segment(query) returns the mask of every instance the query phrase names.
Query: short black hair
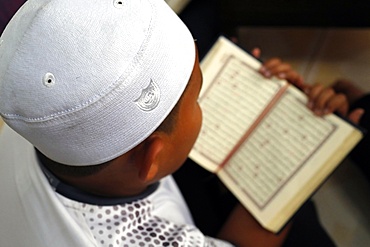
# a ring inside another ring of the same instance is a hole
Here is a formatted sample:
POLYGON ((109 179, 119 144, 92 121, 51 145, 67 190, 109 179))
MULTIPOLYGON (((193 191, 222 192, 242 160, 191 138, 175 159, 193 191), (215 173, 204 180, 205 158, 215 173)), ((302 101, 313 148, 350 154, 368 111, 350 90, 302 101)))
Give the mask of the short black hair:
POLYGON ((107 167, 110 163, 110 161, 100 164, 96 165, 84 166, 74 166, 62 164, 52 160, 47 157, 37 149, 36 148, 36 153, 41 163, 49 170, 53 173, 58 175, 72 177, 83 177, 95 174, 107 167))

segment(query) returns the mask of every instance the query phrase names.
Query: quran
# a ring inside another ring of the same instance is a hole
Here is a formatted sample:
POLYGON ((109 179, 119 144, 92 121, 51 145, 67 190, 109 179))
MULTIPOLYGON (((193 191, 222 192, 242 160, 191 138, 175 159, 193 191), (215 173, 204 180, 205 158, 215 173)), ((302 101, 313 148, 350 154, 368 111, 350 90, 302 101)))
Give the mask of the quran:
POLYGON ((362 133, 358 128, 333 113, 320 118, 313 114, 307 106, 307 96, 297 88, 286 81, 275 78, 266 79, 258 71, 262 63, 227 39, 221 36, 203 60, 201 64, 203 75, 203 87, 200 94, 199 102, 203 112, 203 124, 198 138, 190 154, 190 158, 203 167, 216 174, 220 179, 264 228, 272 232, 279 232, 306 200, 310 197, 335 169, 362 137, 362 133))

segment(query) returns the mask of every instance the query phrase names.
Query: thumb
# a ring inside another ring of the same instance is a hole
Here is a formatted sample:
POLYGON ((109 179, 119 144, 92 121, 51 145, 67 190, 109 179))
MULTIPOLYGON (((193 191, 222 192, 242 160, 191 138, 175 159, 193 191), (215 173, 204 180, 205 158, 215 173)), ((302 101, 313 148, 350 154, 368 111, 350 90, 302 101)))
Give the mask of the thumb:
POLYGON ((254 57, 259 58, 260 58, 261 54, 261 50, 259 48, 255 48, 253 49, 252 49, 251 53, 254 57))
POLYGON ((364 113, 365 112, 364 109, 359 108, 357 109, 356 109, 350 112, 348 116, 349 120, 354 123, 357 124, 361 121, 360 120, 364 113))

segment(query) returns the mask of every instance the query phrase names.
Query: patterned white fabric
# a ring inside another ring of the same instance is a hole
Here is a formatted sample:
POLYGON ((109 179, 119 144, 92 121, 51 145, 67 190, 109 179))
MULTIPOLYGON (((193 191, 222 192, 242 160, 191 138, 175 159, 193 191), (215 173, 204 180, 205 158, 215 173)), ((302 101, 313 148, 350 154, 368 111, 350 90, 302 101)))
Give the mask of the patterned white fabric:
POLYGON ((101 206, 91 205, 71 200, 56 193, 49 184, 38 164, 33 146, 5 125, 3 130, 0 134, 0 185, 1 191, 0 230, 0 247, 22 247, 35 246, 39 247, 94 246, 149 246, 232 246, 222 241, 204 236, 194 225, 186 205, 172 177, 168 177, 162 180, 160 185, 156 191, 144 199, 127 203, 123 205, 101 206))
POLYGON ((175 247, 180 246, 230 246, 229 244, 210 238, 206 237, 189 221, 191 220, 186 207, 182 203, 182 199, 177 191, 169 192, 170 188, 176 186, 170 176, 162 181, 162 183, 156 192, 147 198, 122 205, 106 206, 101 206, 91 205, 70 200, 58 194, 59 198, 73 218, 80 223, 82 228, 86 229, 86 234, 91 234, 96 241, 98 246, 106 246, 110 247, 121 246, 171 246, 175 247), (166 193, 162 193, 163 189, 166 193))

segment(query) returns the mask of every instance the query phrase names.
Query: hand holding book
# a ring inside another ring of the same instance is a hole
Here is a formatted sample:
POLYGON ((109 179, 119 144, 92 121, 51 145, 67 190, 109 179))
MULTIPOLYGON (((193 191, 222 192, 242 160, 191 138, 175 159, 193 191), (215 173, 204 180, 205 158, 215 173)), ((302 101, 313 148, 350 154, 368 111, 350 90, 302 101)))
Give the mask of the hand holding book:
MULTIPOLYGON (((332 113, 337 113, 343 117, 347 117, 352 123, 358 124, 361 117, 364 112, 360 109, 356 109, 348 114, 349 103, 346 97, 343 93, 336 93, 332 87, 326 87, 321 84, 310 85, 305 83, 303 77, 292 68, 290 64, 284 62, 279 58, 271 58, 264 62, 259 70, 260 73, 267 78, 275 77, 286 80, 293 85, 305 92, 308 97, 308 108, 312 110, 315 115, 322 116, 332 113)), ((257 48, 250 53, 257 58, 260 58, 261 51, 257 48)))
MULTIPOLYGON (((320 92, 311 95, 310 99, 299 89, 287 82, 291 77, 298 78, 281 62, 270 68, 266 61, 265 68, 269 68, 271 77, 267 78, 260 73, 261 63, 256 59, 226 39, 221 37, 202 62, 203 78, 203 88, 199 99, 203 112, 203 125, 198 139, 190 155, 193 160, 205 168, 216 173, 219 177, 263 227, 273 232, 279 231, 299 208, 331 173, 354 146, 362 137, 361 131, 333 114, 328 114, 323 117, 316 116, 307 106, 310 102, 324 110, 319 112, 327 113, 341 108, 344 102, 339 100, 328 90, 314 86, 310 92, 320 92), (279 79, 282 75, 284 80, 279 79)), ((303 81, 298 86, 304 87, 303 81)))

